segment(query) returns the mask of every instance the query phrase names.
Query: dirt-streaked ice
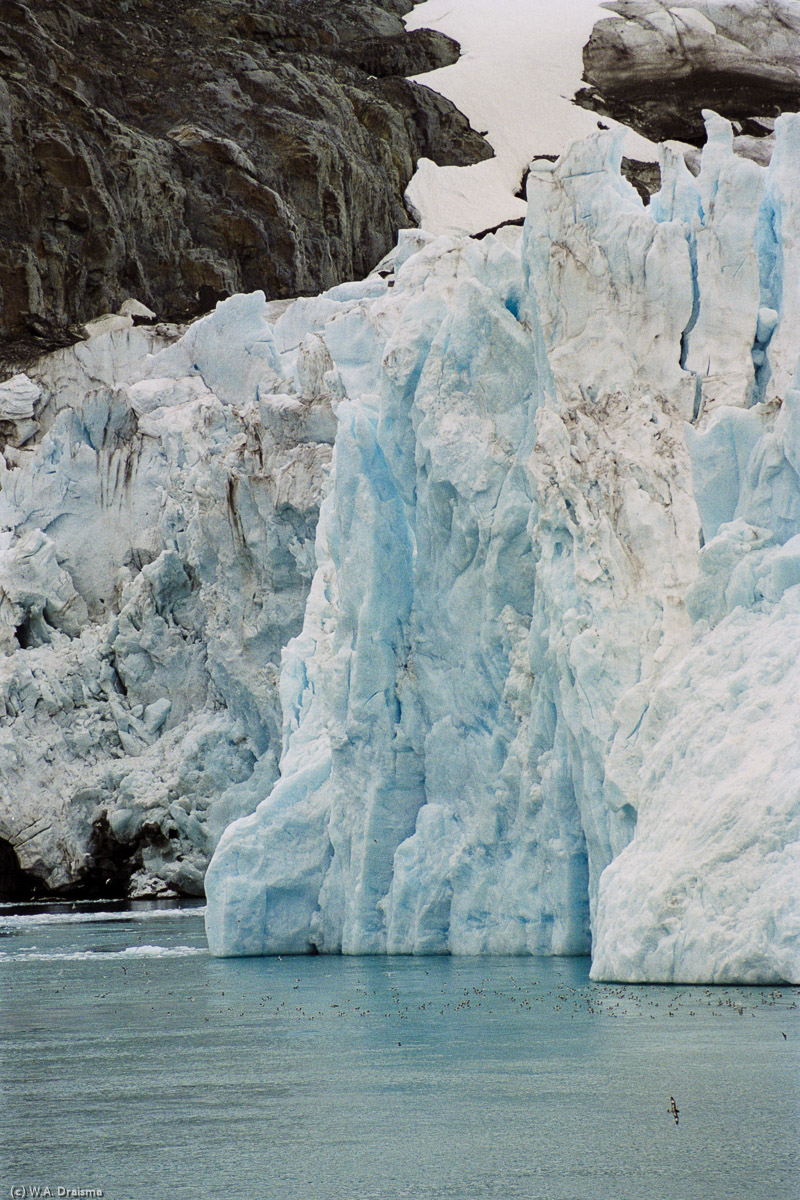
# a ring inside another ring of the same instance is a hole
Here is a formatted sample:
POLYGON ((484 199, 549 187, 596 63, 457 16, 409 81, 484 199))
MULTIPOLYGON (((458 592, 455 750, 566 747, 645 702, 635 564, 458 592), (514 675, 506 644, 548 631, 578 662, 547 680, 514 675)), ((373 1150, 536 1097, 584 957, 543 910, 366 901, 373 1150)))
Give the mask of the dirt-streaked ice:
POLYGON ((319 517, 316 571, 301 633, 284 651, 281 684, 285 740, 279 781, 257 810, 225 831, 207 876, 209 941, 217 955, 292 951, 592 953, 597 979, 800 981, 800 741, 795 701, 800 650, 800 391, 793 386, 800 350, 794 282, 800 261, 800 223, 790 182, 800 170, 800 117, 779 118, 775 160, 768 170, 733 157, 729 126, 709 114, 709 141, 697 181, 674 153, 663 152, 663 190, 648 210, 619 173, 620 137, 599 133, 531 173, 526 228, 482 240, 406 238, 390 289, 349 289, 347 307, 335 312, 328 301, 304 301, 295 341, 313 331, 337 380, 338 412, 331 487, 319 517))

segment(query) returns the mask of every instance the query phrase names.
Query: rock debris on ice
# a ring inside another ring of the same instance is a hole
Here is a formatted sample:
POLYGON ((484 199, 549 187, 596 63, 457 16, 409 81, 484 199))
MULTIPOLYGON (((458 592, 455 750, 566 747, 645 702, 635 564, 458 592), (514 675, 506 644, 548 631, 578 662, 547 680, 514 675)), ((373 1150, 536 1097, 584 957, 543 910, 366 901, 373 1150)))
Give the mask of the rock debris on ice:
POLYGON ((21 869, 49 890, 201 894, 207 860, 227 822, 254 807, 276 777, 280 740, 278 677, 281 648, 300 628, 314 563, 313 538, 336 425, 325 370, 332 366, 322 342, 310 336, 278 355, 269 304, 260 293, 232 298, 181 336, 178 329, 115 328, 41 361, 34 380, 20 375, 0 387, 0 405, 8 438, 0 466, 0 666, 0 837, 14 848, 21 869), (33 423, 35 436, 16 436, 20 420, 33 423))

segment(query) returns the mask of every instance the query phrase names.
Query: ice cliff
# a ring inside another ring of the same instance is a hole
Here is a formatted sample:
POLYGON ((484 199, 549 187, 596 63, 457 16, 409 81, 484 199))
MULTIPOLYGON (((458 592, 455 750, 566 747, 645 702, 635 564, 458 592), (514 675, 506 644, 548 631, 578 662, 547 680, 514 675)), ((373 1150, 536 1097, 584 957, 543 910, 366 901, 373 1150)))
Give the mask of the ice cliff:
POLYGON ((0 875, 0 895, 9 898, 37 887, 68 894, 201 894, 207 860, 227 822, 255 806, 276 777, 281 724, 277 685, 281 648, 300 628, 314 564, 314 532, 335 429, 325 373, 332 365, 321 342, 311 339, 299 351, 288 332, 292 370, 286 375, 276 350, 272 324, 286 305, 270 305, 258 294, 235 297, 182 335, 176 327, 134 328, 130 318, 109 317, 94 338, 40 361, 36 371, 0 385, 0 714, 0 837, 13 851, 22 879, 0 875))
POLYGON ((288 309, 295 344, 313 344, 335 372, 337 428, 330 485, 316 531, 316 569, 301 631, 284 650, 280 682, 284 732, 279 780, 255 811, 226 829, 206 877, 209 941, 214 954, 302 952, 592 953, 594 978, 631 980, 800 981, 800 436, 800 202, 800 117, 781 117, 768 170, 733 155, 731 126, 712 115, 699 178, 666 148, 661 191, 648 209, 620 175, 618 139, 600 133, 530 173, 526 227, 482 239, 400 240, 392 276, 288 309))
POLYGON ((597 979, 800 981, 800 376, 800 117, 781 117, 768 169, 734 155, 730 126, 713 116, 698 178, 666 148, 661 191, 647 208, 619 172, 620 144, 600 133, 530 173, 527 224, 476 240, 407 233, 370 278, 288 304, 237 295, 185 331, 112 317, 91 338, 0 385, 0 859, 55 890, 201 893, 205 866, 210 946, 217 955, 301 951, 591 953, 597 979))

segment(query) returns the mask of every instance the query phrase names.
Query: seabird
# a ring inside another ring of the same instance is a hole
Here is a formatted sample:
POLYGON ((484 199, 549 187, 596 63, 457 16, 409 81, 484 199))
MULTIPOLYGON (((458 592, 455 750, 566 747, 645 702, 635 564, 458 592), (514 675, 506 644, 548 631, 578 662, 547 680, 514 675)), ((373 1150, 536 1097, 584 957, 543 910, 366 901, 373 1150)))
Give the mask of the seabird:
POLYGON ((668 1111, 673 1115, 676 1126, 679 1124, 679 1111, 676 1105, 675 1099, 671 1095, 670 1100, 670 1106, 668 1111))

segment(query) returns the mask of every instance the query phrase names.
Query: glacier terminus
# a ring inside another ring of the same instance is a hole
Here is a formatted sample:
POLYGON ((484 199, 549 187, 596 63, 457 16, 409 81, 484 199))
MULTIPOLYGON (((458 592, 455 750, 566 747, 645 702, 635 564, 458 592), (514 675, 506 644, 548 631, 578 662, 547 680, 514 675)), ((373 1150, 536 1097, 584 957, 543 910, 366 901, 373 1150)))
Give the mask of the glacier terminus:
MULTIPOLYGON (((322 953, 591 954, 593 978, 625 981, 800 982, 800 232, 800 116, 780 116, 768 168, 734 155, 732 126, 708 112, 708 139, 696 178, 669 145, 661 150, 662 187, 647 207, 620 174, 620 135, 600 132, 529 172, 526 223, 476 239, 405 232, 379 273, 316 298, 297 300, 274 325, 261 318, 257 355, 246 356, 247 388, 264 396, 278 374, 304 373, 333 397, 336 425, 330 480, 316 530, 316 566, 300 633, 284 648, 279 686, 283 723, 279 778, 254 811, 227 826, 206 875, 208 939, 216 955, 322 953)), ((221 338, 242 299, 234 298, 192 329, 195 346, 221 338)), ((246 315, 255 328, 261 301, 254 296, 246 315)))

